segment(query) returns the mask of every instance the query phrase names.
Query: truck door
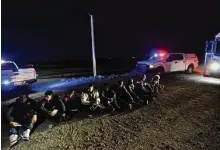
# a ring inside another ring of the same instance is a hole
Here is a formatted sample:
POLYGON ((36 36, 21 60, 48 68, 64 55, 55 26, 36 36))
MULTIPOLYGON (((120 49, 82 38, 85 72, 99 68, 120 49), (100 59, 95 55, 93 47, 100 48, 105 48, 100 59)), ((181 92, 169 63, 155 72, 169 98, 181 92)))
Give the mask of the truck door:
POLYGON ((183 55, 184 54, 171 54, 168 58, 168 60, 167 60, 170 64, 170 72, 181 71, 185 71, 185 61, 183 55))

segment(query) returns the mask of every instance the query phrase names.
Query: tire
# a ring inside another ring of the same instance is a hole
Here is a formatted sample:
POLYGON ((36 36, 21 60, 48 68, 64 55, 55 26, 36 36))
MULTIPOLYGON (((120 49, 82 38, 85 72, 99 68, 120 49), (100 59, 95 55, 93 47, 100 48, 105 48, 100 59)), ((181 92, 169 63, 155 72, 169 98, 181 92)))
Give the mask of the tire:
POLYGON ((32 85, 31 84, 27 84, 23 86, 22 89, 23 90, 29 92, 33 91, 32 90, 32 85))
POLYGON ((156 73, 163 74, 165 71, 164 67, 158 67, 157 71, 156 72, 156 73))
POLYGON ((186 71, 188 74, 192 74, 194 71, 194 66, 193 65, 189 65, 186 71))

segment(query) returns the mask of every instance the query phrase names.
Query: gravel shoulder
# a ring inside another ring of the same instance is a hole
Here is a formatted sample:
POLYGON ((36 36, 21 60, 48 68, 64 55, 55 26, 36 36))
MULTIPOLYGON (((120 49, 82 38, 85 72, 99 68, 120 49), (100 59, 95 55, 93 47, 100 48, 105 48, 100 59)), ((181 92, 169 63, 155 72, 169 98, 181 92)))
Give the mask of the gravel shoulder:
MULTIPOLYGON (((80 116, 76 116, 71 122, 65 123, 51 129, 48 128, 49 122, 46 122, 39 126, 31 136, 31 141, 26 143, 22 143, 15 147, 15 149, 24 150, 35 150, 58 149, 63 150, 84 149, 99 150, 103 149, 114 150, 112 149, 122 150, 126 149, 131 150, 136 149, 151 150, 153 149, 158 150, 183 150, 181 149, 194 150, 208 149, 216 150, 220 149, 220 85, 201 82, 192 79, 192 77, 196 78, 200 75, 174 74, 162 76, 161 83, 165 85, 165 88, 158 98, 148 106, 137 109, 131 112, 127 112, 120 114, 112 114, 99 116, 91 119, 80 116)), ((6 133, 2 132, 2 149, 6 149, 8 144, 6 141, 8 137, 7 137, 6 133)), ((7 131, 7 126, 2 123, 2 131, 7 131)))

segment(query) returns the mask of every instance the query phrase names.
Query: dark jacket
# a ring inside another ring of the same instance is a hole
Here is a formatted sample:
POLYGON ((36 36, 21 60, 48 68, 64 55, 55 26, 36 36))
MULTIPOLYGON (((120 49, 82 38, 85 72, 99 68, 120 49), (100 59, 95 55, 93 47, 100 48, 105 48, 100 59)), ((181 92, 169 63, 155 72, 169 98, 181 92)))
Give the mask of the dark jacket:
POLYGON ((80 97, 74 95, 71 97, 66 96, 63 101, 64 101, 65 107, 66 105, 66 110, 69 111, 67 110, 78 109, 81 107, 81 101, 80 97))
POLYGON ((117 87, 116 92, 117 99, 118 98, 123 98, 121 97, 126 98, 124 97, 131 99, 133 99, 129 92, 128 91, 125 86, 121 86, 123 87, 117 87))
POLYGON ((137 93, 136 95, 137 90, 135 85, 133 84, 129 84, 128 87, 129 94, 130 92, 132 96, 135 96, 135 98, 138 98, 137 93))
POLYGON ((150 83, 149 85, 146 81, 142 81, 139 83, 137 83, 136 88, 137 86, 137 91, 141 91, 149 94, 152 93, 152 89, 150 85, 150 83))
POLYGON ((65 104, 63 102, 57 95, 54 95, 52 100, 48 102, 47 100, 43 99, 40 104, 40 107, 42 111, 48 113, 56 109, 59 109, 57 110, 61 113, 64 113, 66 110, 65 104))
POLYGON ((14 103, 10 105, 9 109, 6 115, 6 119, 10 122, 12 121, 19 122, 21 124, 26 124, 30 123, 33 116, 34 115, 36 115, 38 110, 37 104, 34 100, 30 99, 27 100, 26 103, 21 103, 20 99, 17 99, 14 103))
POLYGON ((104 99, 109 101, 112 102, 114 101, 112 100, 116 98, 116 94, 113 90, 109 89, 107 92, 107 90, 103 90, 101 94, 102 98, 104 98, 104 99))

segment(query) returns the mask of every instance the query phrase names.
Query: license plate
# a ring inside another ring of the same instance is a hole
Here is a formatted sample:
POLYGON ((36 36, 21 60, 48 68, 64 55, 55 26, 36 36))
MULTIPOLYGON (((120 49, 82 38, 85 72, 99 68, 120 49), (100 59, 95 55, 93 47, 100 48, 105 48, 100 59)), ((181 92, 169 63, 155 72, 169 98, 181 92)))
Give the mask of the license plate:
POLYGON ((21 82, 15 82, 14 84, 15 86, 22 85, 23 85, 23 84, 22 80, 21 82))

